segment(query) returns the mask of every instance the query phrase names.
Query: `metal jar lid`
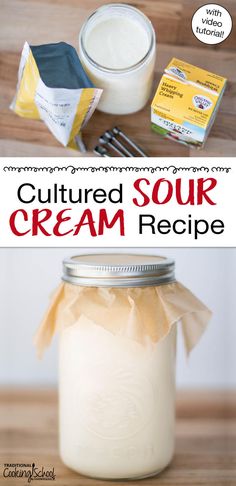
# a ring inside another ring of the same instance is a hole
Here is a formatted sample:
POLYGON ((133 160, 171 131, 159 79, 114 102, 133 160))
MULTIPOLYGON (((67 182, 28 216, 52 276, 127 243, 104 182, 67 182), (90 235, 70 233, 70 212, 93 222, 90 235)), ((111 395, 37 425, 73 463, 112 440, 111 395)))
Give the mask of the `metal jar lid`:
POLYGON ((175 277, 174 272, 175 264, 174 260, 159 256, 154 255, 134 254, 111 253, 101 254, 83 254, 74 256, 63 261, 63 280, 76 285, 96 287, 134 287, 153 286, 165 284, 175 281, 175 277))

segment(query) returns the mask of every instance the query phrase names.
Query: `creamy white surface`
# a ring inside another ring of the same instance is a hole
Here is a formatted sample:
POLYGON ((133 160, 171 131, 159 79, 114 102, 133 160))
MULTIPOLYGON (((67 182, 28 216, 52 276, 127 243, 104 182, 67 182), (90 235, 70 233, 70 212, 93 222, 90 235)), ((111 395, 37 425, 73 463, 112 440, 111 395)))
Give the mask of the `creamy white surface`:
POLYGON ((101 478, 130 478, 148 475, 162 470, 171 460, 174 447, 175 350, 176 332, 175 327, 167 337, 155 345, 149 344, 144 346, 119 335, 114 335, 82 316, 77 323, 63 331, 60 340, 60 450, 62 459, 66 465, 83 474, 101 478))
POLYGON ((126 9, 122 9, 122 13, 115 12, 104 8, 86 27, 83 38, 83 42, 89 56, 100 66, 95 65, 88 59, 80 45, 79 55, 82 63, 89 77, 96 87, 104 90, 97 109, 106 113, 116 114, 120 115, 133 113, 142 109, 148 101, 151 92, 155 61, 155 40, 151 48, 151 40, 150 27, 147 20, 136 11, 126 9), (139 64, 137 68, 131 68, 141 61, 145 56, 145 60, 139 64), (110 70, 108 72, 98 67, 102 66, 110 70), (123 69, 126 71, 113 71, 116 69, 123 69))
POLYGON ((90 57, 97 63, 104 67, 111 69, 123 69, 128 68, 136 64, 145 56, 148 51, 150 42, 146 31, 143 26, 137 21, 125 16, 118 15, 108 19, 108 18, 101 19, 90 29, 85 37, 85 47, 90 57))

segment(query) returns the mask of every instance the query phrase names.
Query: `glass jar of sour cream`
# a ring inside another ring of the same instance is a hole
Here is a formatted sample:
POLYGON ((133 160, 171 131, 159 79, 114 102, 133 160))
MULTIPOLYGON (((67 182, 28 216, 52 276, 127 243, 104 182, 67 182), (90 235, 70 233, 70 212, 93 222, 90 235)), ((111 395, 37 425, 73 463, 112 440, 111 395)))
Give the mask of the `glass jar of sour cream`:
POLYGON ((142 109, 147 102, 151 93, 155 63, 156 43, 155 32, 149 19, 140 10, 125 4, 109 4, 99 8, 89 17, 82 27, 79 38, 79 55, 84 68, 95 86, 104 89, 98 108, 102 112, 121 115, 133 113, 142 109))
MULTIPOLYGON (((174 449, 175 405, 175 372, 176 326, 173 326, 168 335, 158 342, 153 342, 149 335, 153 333, 151 321, 158 308, 156 301, 156 286, 174 285, 174 264, 173 260, 155 256, 110 254, 98 255, 81 255, 64 261, 64 279, 66 287, 63 292, 66 300, 62 317, 64 327, 60 337, 59 382, 60 411, 59 415, 60 435, 60 452, 63 462, 69 467, 85 475, 106 479, 127 479, 140 478, 153 475, 164 469, 171 460, 174 449), (73 316, 72 322, 67 321, 73 316)), ((164 318, 159 310, 160 326, 164 318)))
POLYGON ((106 253, 102 254, 78 255, 64 260, 63 281, 53 295, 50 305, 34 339, 39 357, 57 330, 60 335, 59 366, 59 421, 60 455, 66 465, 81 474, 101 479, 137 479, 157 474, 170 463, 174 450, 176 326, 181 325, 187 354, 191 351, 202 335, 211 316, 210 310, 174 277, 175 260, 153 255, 106 253))

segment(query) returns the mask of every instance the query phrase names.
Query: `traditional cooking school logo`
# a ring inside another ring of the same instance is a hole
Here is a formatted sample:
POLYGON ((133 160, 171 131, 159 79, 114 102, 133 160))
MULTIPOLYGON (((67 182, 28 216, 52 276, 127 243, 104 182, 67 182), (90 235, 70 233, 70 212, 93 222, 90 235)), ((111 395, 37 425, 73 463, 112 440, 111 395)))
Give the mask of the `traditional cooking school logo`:
POLYGON ((34 480, 55 480, 56 478, 54 467, 51 469, 47 469, 43 466, 37 467, 35 463, 29 464, 14 464, 3 464, 3 477, 7 480, 12 483, 12 479, 17 479, 26 478, 28 483, 34 480))
POLYGON ((193 98, 193 103, 195 107, 204 111, 208 110, 212 105, 212 101, 208 98, 204 96, 200 95, 195 95, 193 98))

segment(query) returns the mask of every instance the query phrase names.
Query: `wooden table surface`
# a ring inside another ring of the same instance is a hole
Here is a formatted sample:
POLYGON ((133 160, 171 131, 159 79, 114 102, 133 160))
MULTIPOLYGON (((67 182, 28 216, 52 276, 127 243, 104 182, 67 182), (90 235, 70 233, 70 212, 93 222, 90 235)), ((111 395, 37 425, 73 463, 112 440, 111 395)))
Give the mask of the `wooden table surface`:
MULTIPOLYGON (((191 17, 195 10, 205 2, 201 0, 129 0, 129 2, 142 10, 151 20, 157 32, 158 42, 158 49, 155 76, 155 87, 164 68, 173 56, 177 57, 229 78, 228 87, 206 146, 202 151, 190 149, 170 141, 164 140, 150 130, 150 105, 137 114, 128 116, 109 116, 96 112, 84 132, 85 141, 89 150, 93 148, 101 132, 117 124, 145 149, 150 156, 234 156, 236 152, 236 0, 224 0, 223 4, 230 12, 235 21, 233 31, 228 39, 218 46, 208 47, 197 40, 191 32, 191 17)), ((80 28, 88 14, 106 1, 104 0, 0 0, 0 14, 1 18, 0 43, 0 156, 78 156, 78 152, 63 148, 53 137, 42 122, 22 119, 10 111, 8 107, 14 95, 21 49, 25 40, 32 44, 40 44, 65 40, 76 47, 80 28)), ((90 157, 93 152, 87 152, 90 157)))
MULTIPOLYGON (((151 486, 231 486, 236 485, 236 393, 216 392, 185 391, 177 393, 176 452, 171 466, 158 476, 140 481, 129 481, 130 485, 151 486)), ((121 485, 126 483, 118 481, 114 482, 90 479, 79 475, 70 470, 62 464, 58 455, 57 438, 57 396, 54 390, 10 389, 12 390, 0 390, 0 458, 1 468, 4 463, 34 463, 38 466, 45 466, 45 468, 55 468, 56 480, 52 483, 56 486, 98 486, 121 485)), ((0 470, 0 485, 11 486, 19 484, 27 486, 27 479, 4 479, 0 470)), ((42 481, 45 485, 49 483, 42 481)))

